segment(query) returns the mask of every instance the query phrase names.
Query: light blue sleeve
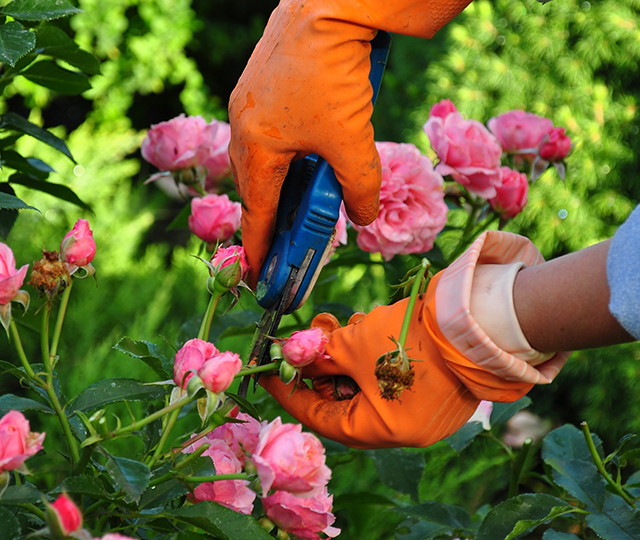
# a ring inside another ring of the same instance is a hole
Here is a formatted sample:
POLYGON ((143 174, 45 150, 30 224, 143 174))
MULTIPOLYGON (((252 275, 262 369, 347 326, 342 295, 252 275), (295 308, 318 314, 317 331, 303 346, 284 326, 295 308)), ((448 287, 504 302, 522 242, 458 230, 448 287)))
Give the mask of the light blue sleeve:
POLYGON ((607 275, 611 296, 609 306, 610 311, 627 332, 640 341, 640 205, 632 213, 624 224, 617 230, 610 247, 607 262, 607 275))

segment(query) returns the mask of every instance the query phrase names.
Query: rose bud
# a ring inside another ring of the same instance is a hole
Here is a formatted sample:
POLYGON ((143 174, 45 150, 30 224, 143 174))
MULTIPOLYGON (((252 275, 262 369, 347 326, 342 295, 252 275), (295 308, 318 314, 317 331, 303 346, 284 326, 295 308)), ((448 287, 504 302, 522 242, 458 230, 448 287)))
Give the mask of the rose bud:
POLYGON ((194 338, 186 342, 176 354, 174 365, 174 381, 176 385, 185 388, 188 381, 204 364, 208 360, 212 358, 219 353, 218 349, 212 344, 202 340, 194 338))
POLYGON ((226 352, 219 353, 206 361, 198 371, 198 375, 202 381, 205 389, 215 394, 219 394, 225 391, 231 384, 242 366, 242 362, 238 354, 226 351, 226 352))
POLYGON ((208 244, 213 245, 217 242, 224 242, 230 239, 240 227, 241 213, 241 204, 231 201, 226 194, 220 195, 211 194, 201 198, 195 196, 191 202, 191 214, 188 219, 188 224, 191 232, 208 244))
POLYGON ((14 470, 21 468, 26 459, 34 455, 42 449, 42 443, 45 437, 44 433, 39 433, 31 432, 29 422, 21 412, 12 410, 3 416, 0 420, 0 471, 14 470))
POLYGON ((514 217, 521 212, 527 203, 528 199, 528 195, 529 183, 526 175, 506 167, 501 167, 502 177, 502 185, 496 188, 497 193, 496 197, 488 200, 491 206, 504 218, 509 219, 514 217))
POLYGON ((217 287, 221 293, 236 287, 247 277, 249 269, 244 248, 241 246, 231 246, 227 248, 218 248, 216 252, 213 256, 209 264, 212 276, 212 283, 207 282, 209 290, 213 295, 217 287))
MULTIPOLYGON (((71 230, 65 236, 61 244, 60 256, 63 261, 72 267, 83 267, 92 262, 96 252, 96 245, 88 221, 83 219, 79 219, 71 230)), ((70 268, 72 274, 75 268, 70 268)))
POLYGON ((319 328, 311 328, 307 330, 296 331, 285 342, 282 346, 282 354, 287 363, 297 368, 308 365, 317 360, 326 357, 325 352, 325 346, 329 340, 324 331, 319 328))
POLYGON ((546 161, 555 162, 562 161, 568 154, 571 148, 571 140, 565 133, 565 128, 561 128, 557 127, 552 129, 548 134, 548 138, 543 139, 539 151, 539 156, 546 161))
POLYGON ((81 512, 74 502, 68 498, 64 493, 58 497, 54 503, 47 505, 46 516, 46 521, 52 538, 56 540, 66 538, 81 528, 83 520, 81 512))

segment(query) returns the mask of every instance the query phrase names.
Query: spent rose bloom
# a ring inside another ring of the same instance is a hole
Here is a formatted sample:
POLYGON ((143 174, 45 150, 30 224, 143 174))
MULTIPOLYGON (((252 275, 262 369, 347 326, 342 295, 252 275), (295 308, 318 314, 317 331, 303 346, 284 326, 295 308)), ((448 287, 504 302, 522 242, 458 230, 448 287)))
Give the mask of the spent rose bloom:
POLYGON ((47 505, 47 523, 54 538, 65 538, 82 527, 83 518, 79 509, 73 501, 64 494, 58 497, 54 503, 47 505))
POLYGON ((452 113, 457 113, 458 111, 454 104, 448 99, 446 99, 439 102, 432 107, 429 114, 430 117, 434 116, 439 117, 444 119, 447 116, 452 113))
POLYGON ((197 371, 203 366, 206 361, 219 354, 219 350, 212 344, 202 340, 195 338, 186 342, 176 354, 174 365, 174 382, 179 386, 185 388, 188 381, 193 375, 192 371, 197 371))
POLYGON ((10 411, 0 419, 0 472, 5 471, 18 469, 22 466, 26 459, 34 455, 43 448, 42 443, 45 437, 45 433, 39 433, 31 432, 29 422, 21 412, 17 411, 10 411))
POLYGON ((235 376, 240 370, 242 366, 242 362, 238 354, 230 352, 223 352, 215 355, 205 361, 203 365, 199 368, 197 373, 201 380, 206 390, 218 394, 224 392, 230 385, 233 381, 235 376))
POLYGON ((265 497, 271 489, 288 491, 302 496, 311 497, 321 492, 328 482, 331 475, 330 469, 326 466, 324 449, 318 438, 311 433, 303 432, 301 424, 283 424, 279 417, 261 429, 258 445, 251 459, 256 468, 263 494, 265 497))
POLYGON ((281 529, 292 534, 298 538, 305 540, 320 540, 319 531, 330 537, 335 537, 340 533, 340 529, 331 526, 335 520, 332 510, 333 497, 327 493, 326 487, 319 494, 311 498, 298 497, 284 491, 277 491, 272 495, 261 499, 267 517, 281 529))
MULTIPOLYGON (((487 124, 490 130, 500 143, 503 150, 507 153, 512 153, 528 149, 536 149, 545 136, 553 129, 553 124, 551 120, 537 115, 520 110, 513 110, 495 117, 492 117, 487 124)), ((535 158, 536 152, 521 154, 524 157, 531 160, 535 158)))
POLYGON ((540 158, 550 162, 558 162, 563 160, 567 155, 571 148, 571 139, 566 135, 565 128, 561 128, 557 127, 552 129, 548 134, 548 137, 543 139, 540 146, 539 151, 540 158))
POLYGON ((326 343, 330 340, 322 329, 318 328, 311 328, 309 329, 295 332, 286 340, 282 346, 282 353, 285 360, 293 366, 299 368, 310 364, 315 361, 326 357, 324 352, 326 343))
POLYGON ((12 250, 5 244, 0 242, 0 305, 5 305, 12 301, 18 292, 24 281, 28 268, 28 264, 23 266, 17 271, 14 256, 12 250))
POLYGON ((78 219, 73 228, 65 236, 61 244, 60 253, 61 259, 69 265, 80 267, 88 265, 94 258, 96 251, 96 245, 88 221, 83 219, 78 219))
POLYGON ((358 232, 357 243, 362 250, 372 252, 380 252, 386 261, 398 254, 419 253, 429 251, 433 246, 435 239, 446 223, 448 210, 444 201, 443 182, 442 176, 434 171, 431 160, 420 153, 414 145, 389 142, 376 143, 380 158, 382 169, 382 180, 380 192, 380 213, 373 223, 365 227, 352 224, 358 232))
POLYGON ((423 128, 428 137, 432 147, 440 159, 440 163, 436 167, 436 171, 444 176, 451 175, 455 181, 462 185, 472 192, 484 198, 490 198, 495 196, 495 188, 500 182, 500 176, 499 169, 502 150, 496 138, 479 122, 475 120, 465 120, 460 113, 454 112, 443 118, 436 116, 432 116, 428 119, 423 128))
POLYGON ((231 201, 226 194, 221 195, 209 194, 202 198, 196 197, 191 200, 191 214, 188 219, 189 228, 194 234, 207 243, 224 242, 230 238, 240 228, 241 212, 241 204, 231 201))
POLYGON ((521 212, 527 203, 529 184, 526 174, 514 170, 507 167, 501 167, 502 177, 502 184, 496 188, 497 193, 495 197, 488 200, 491 206, 503 217, 509 219, 514 217, 521 212))
MULTIPOLYGON (((207 500, 216 502, 226 507, 244 514, 250 514, 253 508, 253 504, 256 494, 248 487, 249 483, 247 480, 217 480, 219 481, 202 483, 196 487, 191 498, 195 503, 207 500)), ((242 472, 242 465, 230 447, 223 440, 201 439, 195 444, 191 445, 184 449, 182 453, 192 453, 206 441, 211 446, 201 455, 210 457, 214 464, 216 474, 233 474, 242 472)))
POLYGON ((211 440, 220 440, 225 442, 230 448, 243 466, 247 459, 247 455, 252 455, 258 445, 260 432, 263 426, 267 422, 261 423, 250 415, 243 413, 238 413, 236 419, 242 421, 238 423, 232 422, 228 422, 214 429, 207 437, 211 440))

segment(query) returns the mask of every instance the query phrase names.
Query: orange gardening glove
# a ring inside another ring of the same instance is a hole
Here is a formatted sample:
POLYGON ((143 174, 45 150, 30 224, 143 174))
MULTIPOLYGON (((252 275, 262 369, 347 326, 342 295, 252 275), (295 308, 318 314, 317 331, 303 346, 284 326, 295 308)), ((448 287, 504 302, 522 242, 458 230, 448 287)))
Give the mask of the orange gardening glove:
POLYGON ((472 0, 283 0, 271 16, 264 33, 231 96, 229 110, 231 128, 230 155, 237 190, 243 202, 242 228, 244 245, 251 269, 247 282, 254 287, 271 243, 281 186, 292 160, 315 152, 329 162, 341 184, 348 215, 358 225, 368 225, 378 214, 378 194, 381 181, 380 165, 370 121, 372 110, 372 89, 368 79, 370 42, 379 30, 429 38, 467 5, 472 0))

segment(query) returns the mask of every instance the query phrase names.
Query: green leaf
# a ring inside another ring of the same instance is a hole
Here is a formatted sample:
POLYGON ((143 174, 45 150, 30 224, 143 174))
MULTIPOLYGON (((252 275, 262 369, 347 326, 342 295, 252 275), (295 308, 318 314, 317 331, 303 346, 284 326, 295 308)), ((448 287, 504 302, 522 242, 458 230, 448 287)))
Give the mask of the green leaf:
POLYGON ((553 479, 556 484, 563 488, 574 497, 585 504, 587 508, 601 510, 604 503, 606 490, 606 482, 599 473, 595 465, 591 462, 576 460, 561 462, 552 458, 548 458, 544 461, 553 468, 553 479))
POLYGON ((214 315, 209 336, 209 341, 214 343, 224 336, 233 334, 233 332, 250 327, 254 329, 256 323, 259 321, 262 314, 251 310, 243 310, 224 314, 221 316, 214 315))
POLYGON ((67 493, 85 495, 96 499, 107 500, 111 500, 112 498, 105 488, 100 478, 88 475, 80 475, 66 478, 59 487, 52 491, 55 493, 59 493, 66 491, 67 493))
POLYGON ((430 540, 439 537, 449 531, 448 527, 424 521, 419 521, 414 518, 410 518, 402 522, 396 529, 395 540, 430 540))
POLYGON ((17 152, 10 150, 5 150, 0 155, 0 166, 10 168, 43 180, 48 176, 49 172, 56 172, 47 166, 49 170, 43 170, 41 163, 45 165, 42 161, 33 162, 23 157, 17 152))
POLYGON ((9 394, 0 396, 0 416, 2 416, 11 410, 23 411, 30 410, 34 410, 50 414, 54 414, 54 411, 49 406, 31 399, 16 396, 9 394))
POLYGON ((603 513, 594 513, 586 516, 586 523, 597 535, 606 540, 638 540, 640 537, 640 510, 631 508, 623 499, 617 496, 607 493, 603 513))
POLYGON ((76 411, 86 412, 101 408, 109 404, 124 401, 149 401, 161 398, 165 396, 167 392, 164 386, 152 385, 148 385, 138 380, 126 378, 113 378, 102 380, 86 388, 77 396, 68 409, 70 414, 76 411))
POLYGON ((167 227, 167 230, 182 229, 188 228, 188 219, 191 213, 191 206, 188 202, 180 211, 172 221, 167 227))
POLYGON ((584 512, 569 505, 560 499, 550 495, 537 493, 539 494, 524 494, 509 499, 494 507, 487 515, 480 526, 475 540, 510 540, 558 516, 573 512, 584 512))
POLYGON ((20 525, 17 519, 11 511, 5 508, 0 508, 0 522, 2 525, 0 528, 0 540, 19 540, 23 538, 20 525))
POLYGON ((475 422, 469 422, 462 426, 460 429, 450 436, 444 439, 455 451, 459 453, 471 444, 475 437, 484 431, 482 423, 473 421, 475 422))
POLYGON ((100 73, 100 64, 98 59, 92 54, 79 48, 79 47, 64 31, 57 27, 53 26, 44 26, 36 31, 36 45, 38 53, 62 60, 88 74, 95 75, 100 73))
POLYGON ((547 529, 544 533, 541 540, 580 540, 580 538, 574 534, 570 533, 561 532, 551 529, 547 529))
POLYGON ((30 209, 34 210, 39 211, 38 209, 27 204, 23 201, 15 196, 0 192, 0 209, 30 209))
POLYGON ((367 492, 359 492, 355 493, 342 493, 334 497, 333 502, 333 510, 334 512, 340 509, 353 507, 356 506, 375 506, 396 507, 397 503, 385 496, 367 492))
POLYGON ((51 20, 82 12, 83 11, 75 7, 66 0, 15 0, 0 9, 0 14, 7 15, 19 20, 30 21, 34 21, 51 20))
MULTIPOLYGON (((560 462, 565 462, 573 460, 592 461, 591 455, 581 430, 572 425, 567 424, 553 431, 547 435, 543 441, 542 456, 543 460, 554 459, 560 462)), ((597 435, 592 434, 597 451, 601 458, 605 457, 602 447, 602 442, 597 435)))
POLYGON ((205 501, 200 503, 175 510, 165 512, 178 521, 197 527, 221 540, 273 540, 258 523, 253 517, 236 512, 211 501, 205 501))
POLYGON ((4 492, 0 498, 0 504, 13 505, 35 503, 40 503, 44 497, 45 498, 43 494, 39 492, 35 486, 31 484, 25 484, 21 485, 13 485, 8 487, 4 492))
POLYGON ((10 183, 22 185, 31 189, 37 190, 73 204, 88 211, 93 212, 91 207, 83 201, 69 188, 63 185, 47 181, 36 179, 24 174, 15 173, 8 179, 10 183))
POLYGON ((72 95, 80 94, 92 87, 86 75, 78 72, 73 72, 62 68, 53 61, 46 60, 42 60, 33 64, 21 73, 27 79, 37 84, 50 89, 61 94, 72 95))
POLYGON ((472 522, 471 517, 465 509, 457 506, 441 503, 434 501, 428 501, 422 504, 413 506, 395 508, 393 511, 401 515, 417 518, 434 526, 434 531, 437 528, 439 534, 453 533, 454 530, 466 529, 470 527, 472 522))
POLYGON ((12 112, 6 112, 0 121, 0 129, 10 128, 16 130, 21 133, 29 135, 54 148, 64 154, 75 163, 75 161, 70 152, 65 142, 48 131, 30 122, 19 115, 12 112))
POLYGON ((112 456, 104 451, 101 452, 108 458, 106 468, 116 487, 126 493, 125 500, 138 503, 149 482, 151 474, 148 466, 144 463, 126 458, 112 456))
POLYGON ((15 21, 11 21, 0 26, 0 62, 7 63, 13 67, 18 60, 30 52, 35 47, 36 41, 35 34, 32 32, 23 28, 21 24, 15 21))
POLYGON ((506 422, 518 412, 523 409, 531 405, 532 401, 529 397, 525 396, 512 403, 500 403, 498 402, 494 403, 490 419, 490 424, 492 429, 506 422))
POLYGON ((248 400, 240 395, 228 392, 225 392, 225 395, 234 401, 239 407, 241 411, 249 415, 258 420, 260 420, 260 415, 258 411, 254 405, 248 400))
POLYGON ((135 341, 128 337, 124 337, 117 342, 112 348, 134 358, 139 359, 149 366, 162 380, 172 379, 173 375, 173 371, 157 346, 151 342, 145 341, 135 341))
MULTIPOLYGON (((18 210, 14 209, 0 209, 0 237, 6 239, 17 219, 19 214, 18 210)), ((11 186, 5 182, 0 184, 0 197, 4 194, 10 196, 15 196, 15 192, 11 186)))
POLYGON ((416 452, 408 452, 402 449, 395 448, 393 449, 371 450, 366 451, 366 455, 373 459, 377 471, 381 479, 385 484, 393 489, 410 495, 413 500, 418 501, 419 497, 418 489, 424 470, 425 465, 423 454, 416 452))

